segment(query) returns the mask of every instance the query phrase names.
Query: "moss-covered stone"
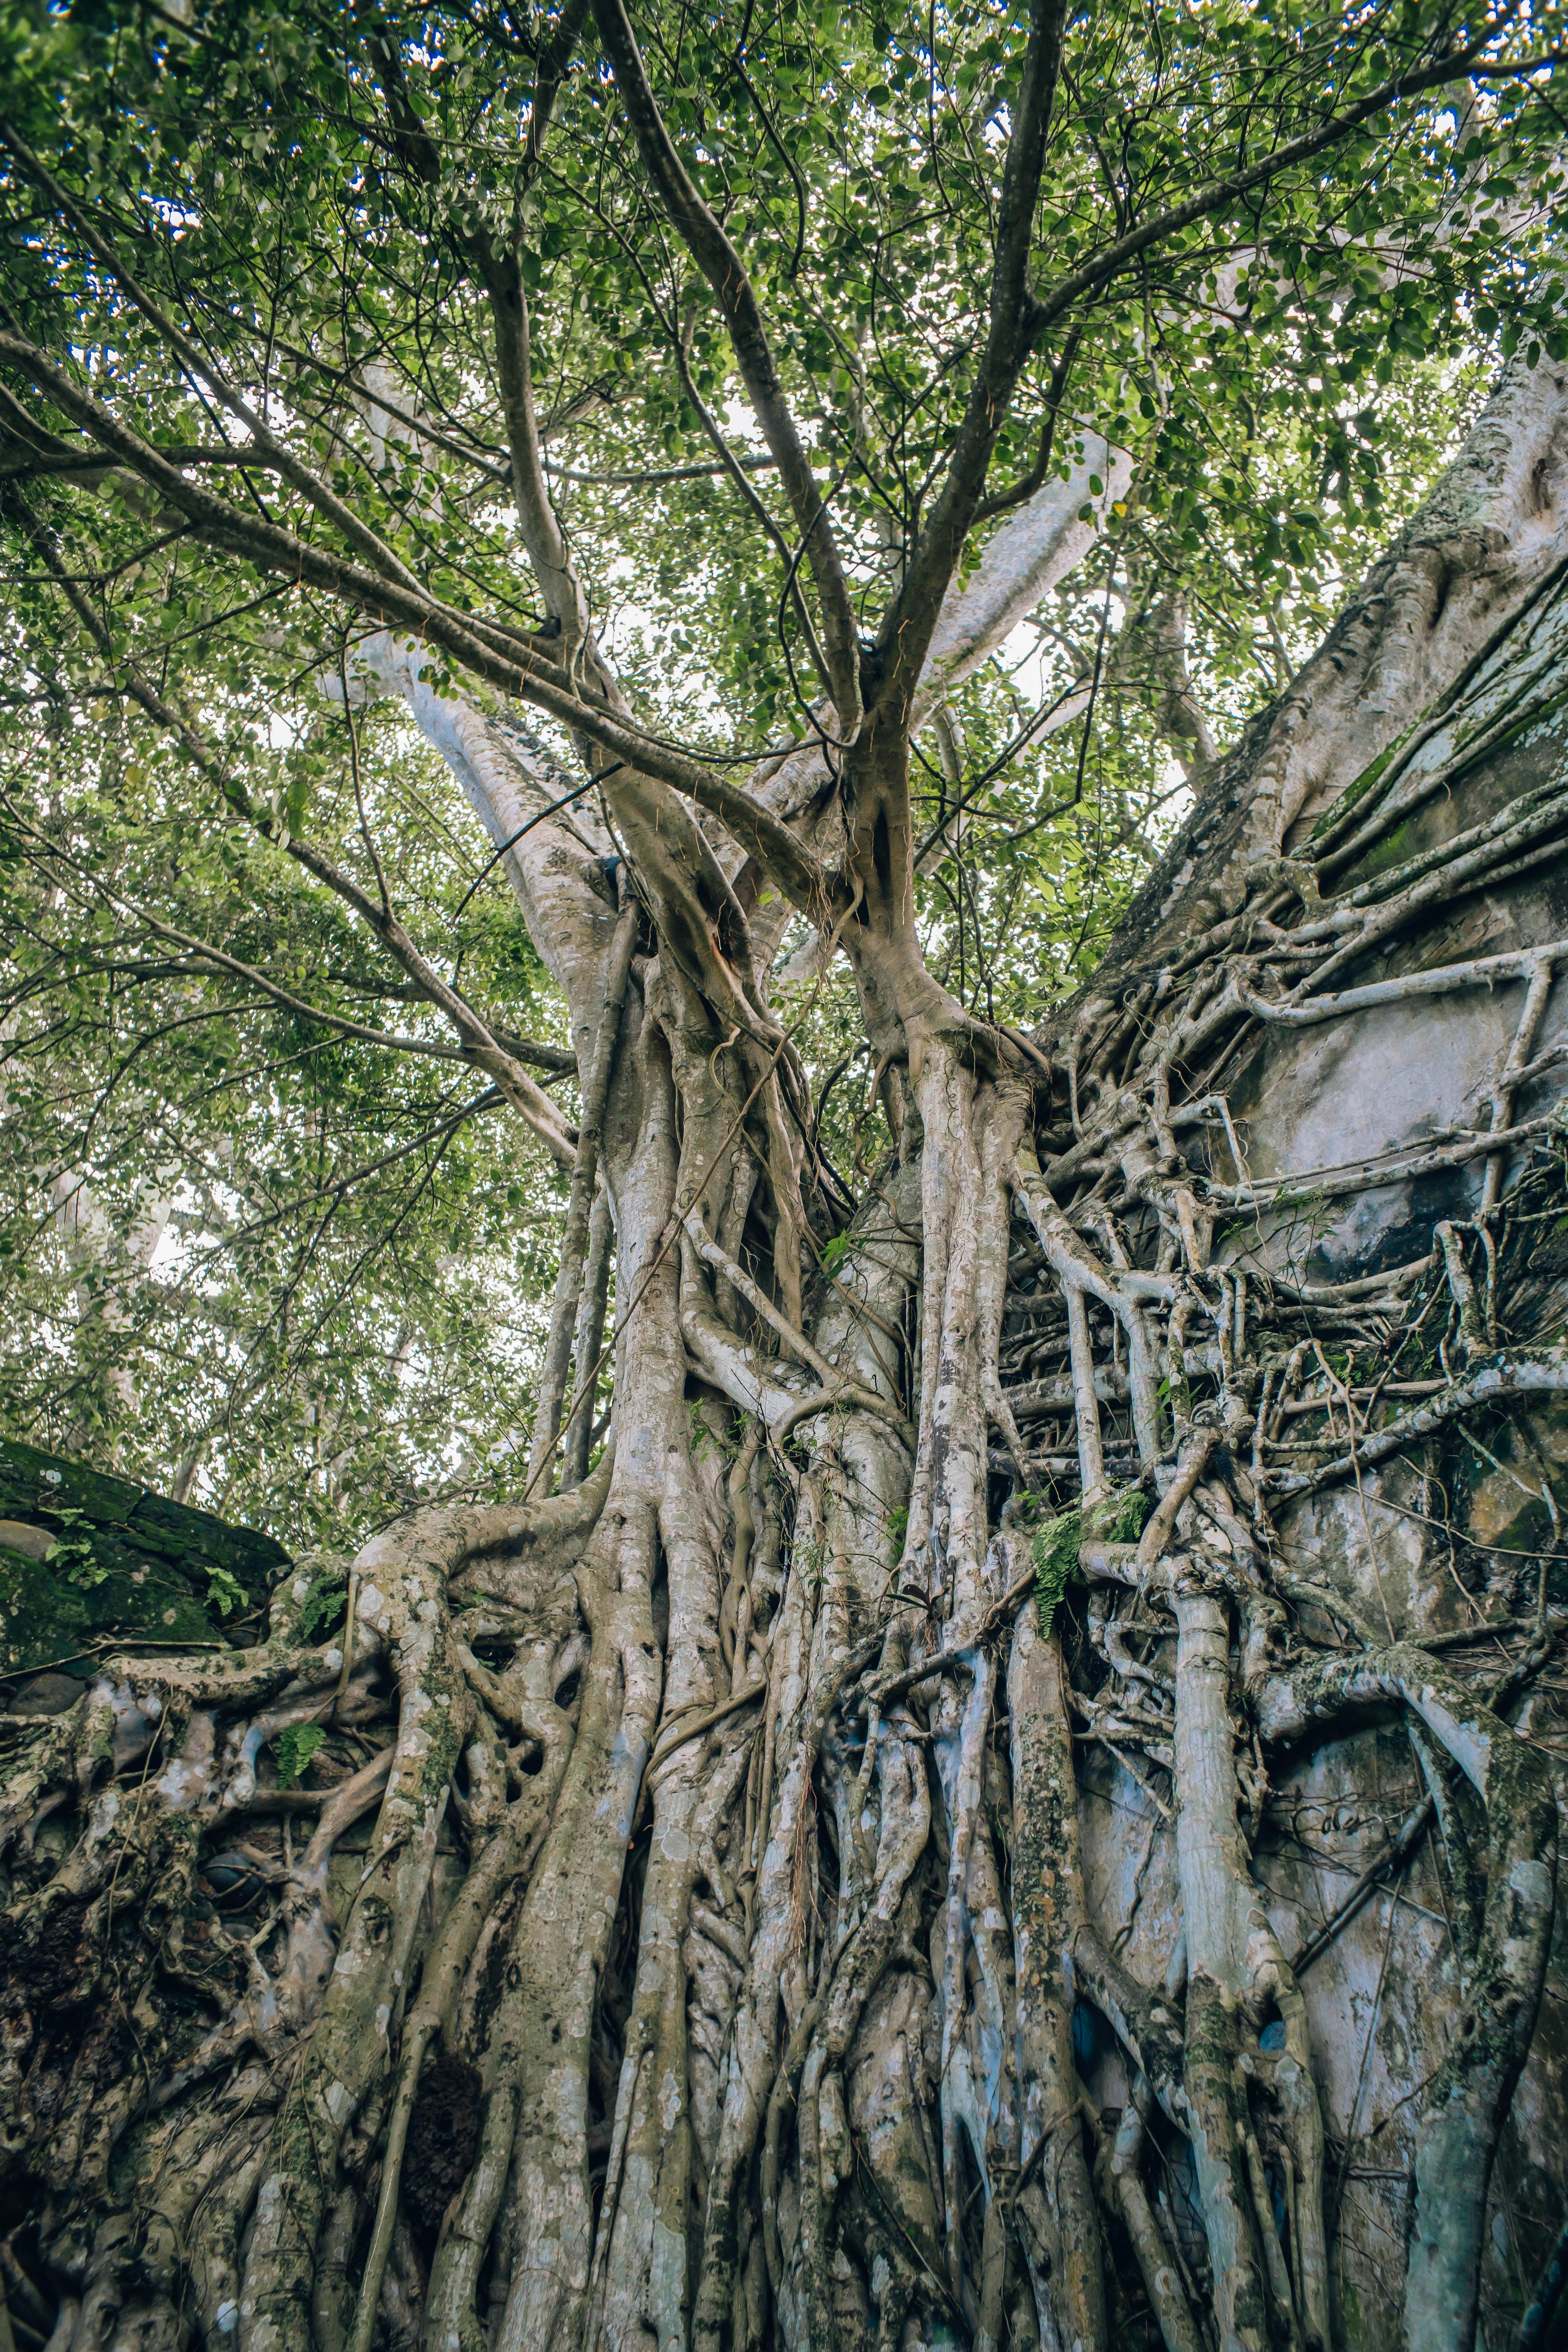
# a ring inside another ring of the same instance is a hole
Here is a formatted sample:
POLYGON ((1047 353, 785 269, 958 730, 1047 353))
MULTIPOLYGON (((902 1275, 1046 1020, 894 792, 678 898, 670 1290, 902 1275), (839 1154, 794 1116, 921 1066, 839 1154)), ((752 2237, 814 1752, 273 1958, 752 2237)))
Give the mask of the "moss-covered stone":
POLYGON ((258 1605, 290 1556, 272 1538, 150 1493, 140 1486, 15 1441, 0 1439, 0 1677, 52 1665, 84 1675, 104 1642, 122 1635, 174 1644, 210 1643, 258 1605))

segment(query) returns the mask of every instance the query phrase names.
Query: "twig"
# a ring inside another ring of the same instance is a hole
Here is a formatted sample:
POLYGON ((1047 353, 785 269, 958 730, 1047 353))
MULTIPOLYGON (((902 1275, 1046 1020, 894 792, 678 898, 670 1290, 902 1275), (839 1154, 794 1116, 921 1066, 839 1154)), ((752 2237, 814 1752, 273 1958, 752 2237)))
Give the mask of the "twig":
POLYGON ((1435 1816, 1435 1804, 1429 1794, 1412 1812, 1395 1838, 1376 1862, 1360 1877, 1330 1918, 1290 1963, 1294 1975, 1299 1979, 1355 1915, 1384 1874, 1400 1869, 1435 1816))

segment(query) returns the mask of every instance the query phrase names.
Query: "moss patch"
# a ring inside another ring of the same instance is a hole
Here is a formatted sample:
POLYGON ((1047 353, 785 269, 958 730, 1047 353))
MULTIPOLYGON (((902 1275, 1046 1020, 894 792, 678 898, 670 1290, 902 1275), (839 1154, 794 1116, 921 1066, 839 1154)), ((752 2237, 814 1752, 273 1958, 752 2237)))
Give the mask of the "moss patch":
POLYGON ((1413 730, 1407 730, 1373 760, 1342 792, 1313 826, 1311 836, 1314 840, 1325 833, 1352 807, 1368 794, 1384 774, 1413 730))

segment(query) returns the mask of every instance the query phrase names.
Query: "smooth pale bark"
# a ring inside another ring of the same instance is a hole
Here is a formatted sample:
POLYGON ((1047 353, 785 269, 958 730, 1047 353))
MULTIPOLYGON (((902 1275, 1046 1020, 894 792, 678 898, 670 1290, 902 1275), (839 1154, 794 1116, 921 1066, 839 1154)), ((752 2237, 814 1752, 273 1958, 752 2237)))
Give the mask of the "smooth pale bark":
POLYGON ((1250 1908, 1247 1861, 1240 1833, 1228 1694, 1228 1623, 1222 1602, 1196 1592, 1177 1599, 1176 1720, 1177 1851, 1187 1957, 1185 2101, 1213 2264, 1215 2314, 1222 2352, 1262 2352, 1269 2339, 1264 2276, 1256 2243, 1245 2150, 1245 2100, 1238 2102, 1237 2013, 1249 1985, 1247 1954, 1250 1908))

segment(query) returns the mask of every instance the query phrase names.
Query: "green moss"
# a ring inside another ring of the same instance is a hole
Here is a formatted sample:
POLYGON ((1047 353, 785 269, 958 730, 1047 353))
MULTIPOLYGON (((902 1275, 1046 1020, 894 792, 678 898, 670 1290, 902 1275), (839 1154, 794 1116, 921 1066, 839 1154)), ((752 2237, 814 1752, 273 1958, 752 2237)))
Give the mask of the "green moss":
POLYGON ((1364 879, 1397 866, 1417 853, 1418 846, 1414 818, 1408 818, 1378 843, 1369 848, 1360 861, 1357 871, 1364 879))
POLYGON ((1354 779, 1314 826, 1311 837, 1315 839, 1342 819, 1344 814, 1370 793, 1408 738, 1410 730, 1406 730, 1354 779))
POLYGON ((0 1546, 0 1673, 7 1674, 52 1664, 86 1668, 86 1658, 101 1636, 121 1629, 142 1630, 155 1638, 172 1643, 213 1641, 215 1630, 199 1601, 186 1589, 165 1580, 109 1572, 89 1588, 68 1581, 50 1565, 0 1546))
POLYGON ((429 1745, 421 1773, 421 1795, 427 1809, 437 1804, 449 1783, 458 1759, 460 1743, 453 1728, 449 1702, 446 1696, 438 1694, 434 1704, 442 1713, 442 1719, 430 1728, 429 1745))
POLYGON ((1523 738, 1545 728, 1568 704, 1568 688, 1560 688, 1539 701, 1526 700, 1523 709, 1498 737, 1488 739, 1484 720, 1479 731, 1478 748, 1472 752, 1468 743, 1460 742, 1450 782, 1457 784, 1480 759, 1493 763, 1523 738))

